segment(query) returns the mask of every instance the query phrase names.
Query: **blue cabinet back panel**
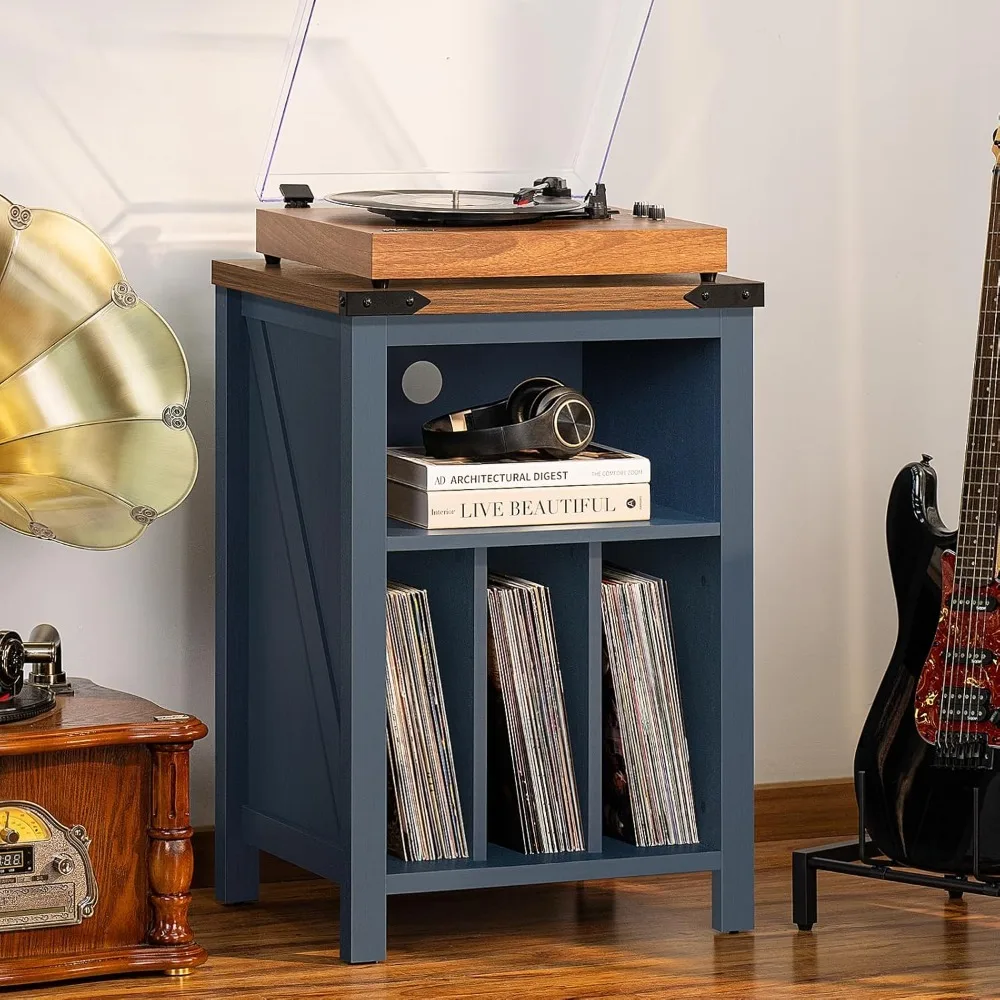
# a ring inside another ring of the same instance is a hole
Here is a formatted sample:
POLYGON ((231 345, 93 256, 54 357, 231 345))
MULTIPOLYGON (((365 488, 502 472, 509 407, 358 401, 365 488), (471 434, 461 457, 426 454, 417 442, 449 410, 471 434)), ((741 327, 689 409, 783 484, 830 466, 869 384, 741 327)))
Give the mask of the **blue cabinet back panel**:
POLYGON ((421 444, 421 425, 431 417, 505 398, 517 384, 527 378, 540 375, 552 377, 574 387, 578 387, 582 377, 580 344, 509 344, 463 345, 447 347, 401 347, 389 349, 387 364, 388 443, 399 446, 421 444), (441 394, 431 403, 420 405, 412 403, 402 393, 401 380, 405 369, 419 359, 434 363, 442 373, 441 394))
POLYGON ((718 340, 695 340, 592 343, 584 346, 582 390, 594 406, 597 417, 597 438, 604 443, 647 456, 652 464, 651 490, 653 503, 712 520, 719 518, 720 474, 720 377, 718 340))

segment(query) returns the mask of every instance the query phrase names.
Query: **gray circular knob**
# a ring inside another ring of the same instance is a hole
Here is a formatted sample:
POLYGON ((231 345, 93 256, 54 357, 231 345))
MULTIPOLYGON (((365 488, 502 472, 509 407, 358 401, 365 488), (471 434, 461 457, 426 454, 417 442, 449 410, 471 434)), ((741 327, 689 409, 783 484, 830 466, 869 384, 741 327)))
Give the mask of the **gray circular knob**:
POLYGON ((71 875, 75 871, 76 863, 74 859, 67 855, 58 855, 52 860, 53 867, 58 874, 65 876, 71 875))

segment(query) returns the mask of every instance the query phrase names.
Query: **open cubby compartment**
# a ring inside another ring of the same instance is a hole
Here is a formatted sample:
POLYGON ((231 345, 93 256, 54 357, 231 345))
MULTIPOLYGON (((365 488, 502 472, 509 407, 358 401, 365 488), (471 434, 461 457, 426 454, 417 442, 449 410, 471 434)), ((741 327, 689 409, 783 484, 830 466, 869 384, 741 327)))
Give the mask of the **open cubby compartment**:
MULTIPOLYGON (((692 336, 654 340, 651 328, 636 326, 637 340, 567 340, 506 343, 471 342, 473 325, 467 320, 459 324, 427 319, 427 340, 440 341, 452 336, 461 342, 391 345, 387 357, 387 444, 412 447, 421 444, 421 425, 432 416, 504 398, 518 382, 533 376, 548 375, 582 391, 595 407, 598 442, 644 455, 651 461, 651 521, 613 526, 593 525, 522 529, 477 529, 429 532, 393 521, 388 521, 389 548, 448 546, 464 538, 468 544, 519 544, 490 540, 511 532, 523 537, 526 531, 538 533, 532 544, 551 541, 560 534, 585 531, 589 540, 609 540, 641 533, 657 538, 717 532, 720 510, 719 342, 717 336, 697 335, 692 325, 692 336), (408 365, 425 360, 437 366, 443 379, 440 393, 431 403, 415 404, 404 395, 401 382, 408 365)), ((540 324, 538 320, 522 319, 521 326, 540 324)))
POLYGON ((722 654, 721 648, 719 539, 706 537, 635 542, 610 543, 603 546, 603 560, 626 569, 647 573, 664 579, 668 586, 681 700, 690 761, 692 785, 701 848, 710 851, 720 848, 722 731, 721 720, 722 654))
POLYGON ((471 857, 485 858, 486 834, 479 787, 482 783, 484 750, 477 741, 485 740, 485 731, 475 717, 484 699, 485 649, 479 635, 483 610, 483 569, 477 566, 474 551, 469 548, 428 552, 393 552, 387 556, 387 579, 427 590, 433 632, 467 842, 471 857))
MULTIPOLYGON (((520 577, 549 587, 565 707, 565 713, 586 850, 591 853, 600 852, 600 746, 595 734, 593 669, 594 643, 600 639, 593 631, 591 617, 594 577, 591 570, 592 546, 585 544, 568 544, 556 546, 504 547, 489 550, 487 570, 520 577)), ((487 779, 492 763, 487 759, 487 779)))

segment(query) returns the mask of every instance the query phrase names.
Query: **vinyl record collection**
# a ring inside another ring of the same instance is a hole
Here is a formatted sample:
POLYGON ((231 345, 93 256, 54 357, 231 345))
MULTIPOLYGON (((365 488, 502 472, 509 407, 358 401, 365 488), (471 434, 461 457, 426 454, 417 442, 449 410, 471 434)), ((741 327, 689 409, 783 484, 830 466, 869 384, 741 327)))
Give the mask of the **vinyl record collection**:
POLYGON ((388 845, 390 852, 409 862, 469 857, 432 627, 427 591, 389 581, 386 593, 386 677, 388 768, 388 845))
POLYGON ((549 588, 514 576, 491 574, 488 580, 489 747, 489 836, 495 843, 528 853, 584 851, 583 831, 568 730, 549 588))
POLYGON ((667 586, 662 579, 605 565, 603 571, 601 604, 604 633, 604 755, 603 772, 605 833, 644 847, 697 843, 698 836, 667 586))

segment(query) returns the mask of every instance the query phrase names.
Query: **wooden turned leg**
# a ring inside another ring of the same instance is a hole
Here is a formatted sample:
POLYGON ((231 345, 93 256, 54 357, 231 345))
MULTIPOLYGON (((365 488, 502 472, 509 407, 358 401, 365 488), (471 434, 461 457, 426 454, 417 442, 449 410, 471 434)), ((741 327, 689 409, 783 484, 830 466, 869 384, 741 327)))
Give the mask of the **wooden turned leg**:
MULTIPOLYGON (((153 799, 148 866, 150 897, 153 913, 148 942, 155 945, 179 945, 191 943, 194 937, 187 919, 194 865, 189 797, 189 753, 191 742, 150 746, 153 757, 152 791, 153 799)), ((170 974, 183 975, 191 970, 170 970, 170 974)))

